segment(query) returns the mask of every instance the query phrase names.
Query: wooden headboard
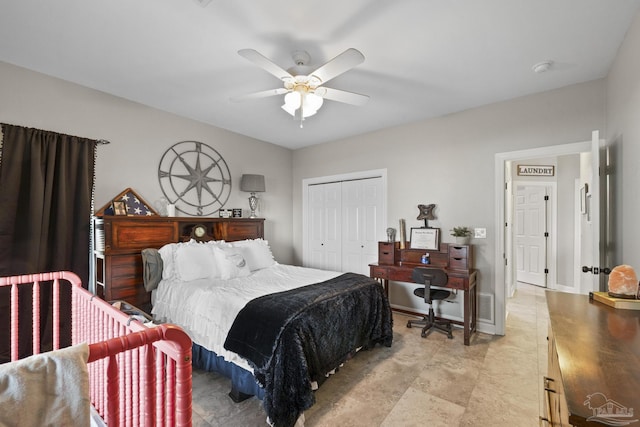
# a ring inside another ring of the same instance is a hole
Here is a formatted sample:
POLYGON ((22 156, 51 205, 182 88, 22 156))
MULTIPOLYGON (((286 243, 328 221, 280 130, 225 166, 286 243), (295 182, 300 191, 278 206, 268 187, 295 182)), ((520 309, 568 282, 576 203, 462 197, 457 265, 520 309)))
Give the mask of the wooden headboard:
POLYGON ((103 216, 101 225, 104 231, 104 251, 93 251, 96 263, 96 282, 99 295, 107 301, 121 300, 147 311, 150 304, 150 294, 143 287, 143 271, 141 251, 146 248, 159 248, 168 243, 174 243, 190 240, 193 228, 198 224, 206 227, 208 237, 215 240, 233 241, 258 238, 264 238, 264 218, 227 218, 136 216, 103 216))

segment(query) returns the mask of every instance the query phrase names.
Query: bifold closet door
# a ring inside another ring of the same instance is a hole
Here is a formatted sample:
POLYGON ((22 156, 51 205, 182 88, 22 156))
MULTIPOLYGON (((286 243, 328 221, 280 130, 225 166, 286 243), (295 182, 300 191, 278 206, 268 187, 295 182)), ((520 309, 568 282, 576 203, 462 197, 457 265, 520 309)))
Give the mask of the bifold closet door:
POLYGON ((308 201, 309 229, 308 233, 309 245, 309 263, 308 267, 328 270, 341 271, 341 214, 341 205, 342 201, 341 192, 342 182, 336 182, 308 186, 308 201))
POLYGON ((378 231, 382 206, 382 180, 378 178, 342 181, 342 271, 354 272, 369 275, 369 264, 377 261, 379 236, 378 231))
POLYGON ((368 264, 377 261, 378 245, 380 235, 382 204, 382 178, 362 179, 312 185, 308 187, 308 246, 309 254, 307 266, 320 269, 369 274, 368 264))

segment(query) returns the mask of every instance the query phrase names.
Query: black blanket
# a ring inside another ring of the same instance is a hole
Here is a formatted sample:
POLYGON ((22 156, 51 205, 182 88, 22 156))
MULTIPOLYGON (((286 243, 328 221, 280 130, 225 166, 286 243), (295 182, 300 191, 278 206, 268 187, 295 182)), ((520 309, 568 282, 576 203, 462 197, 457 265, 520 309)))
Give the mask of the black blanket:
POLYGON ((313 405, 314 397, 311 388, 311 381, 322 382, 326 374, 343 363, 360 347, 369 348, 378 343, 390 347, 392 342, 392 318, 390 306, 382 288, 375 280, 363 275, 352 273, 347 273, 322 283, 264 296, 250 301, 238 314, 223 346, 247 359, 254 370, 255 377, 265 391, 263 404, 270 420, 277 427, 292 427, 301 413, 313 405))

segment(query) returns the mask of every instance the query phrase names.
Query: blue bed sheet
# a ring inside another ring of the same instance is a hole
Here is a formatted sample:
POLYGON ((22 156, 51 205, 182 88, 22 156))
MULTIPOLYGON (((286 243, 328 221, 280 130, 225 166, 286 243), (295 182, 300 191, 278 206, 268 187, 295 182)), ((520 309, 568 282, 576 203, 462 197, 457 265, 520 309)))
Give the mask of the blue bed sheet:
POLYGON ((192 366, 195 368, 218 373, 226 377, 231 379, 232 383, 234 389, 242 393, 255 396, 262 401, 264 395, 264 389, 259 386, 252 373, 230 362, 224 360, 223 356, 219 356, 214 352, 210 351, 199 345, 193 342, 192 351, 192 366))

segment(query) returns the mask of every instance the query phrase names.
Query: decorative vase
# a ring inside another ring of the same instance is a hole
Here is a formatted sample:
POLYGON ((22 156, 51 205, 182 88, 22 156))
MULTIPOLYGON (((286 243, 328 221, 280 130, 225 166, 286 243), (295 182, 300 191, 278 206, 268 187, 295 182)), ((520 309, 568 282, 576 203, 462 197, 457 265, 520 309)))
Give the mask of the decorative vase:
POLYGON ((470 238, 470 236, 456 236, 455 239, 456 239, 456 243, 464 245, 469 244, 470 238))

